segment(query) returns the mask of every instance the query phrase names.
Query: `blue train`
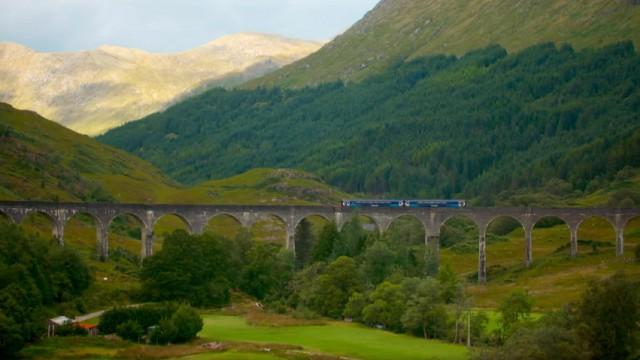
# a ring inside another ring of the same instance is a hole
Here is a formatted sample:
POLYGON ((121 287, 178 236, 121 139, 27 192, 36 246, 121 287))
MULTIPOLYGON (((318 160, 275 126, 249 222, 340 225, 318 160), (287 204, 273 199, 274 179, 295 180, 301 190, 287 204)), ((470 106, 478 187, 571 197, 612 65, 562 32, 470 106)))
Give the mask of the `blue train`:
POLYGON ((466 200, 342 200, 342 207, 353 208, 462 208, 466 207, 466 200))

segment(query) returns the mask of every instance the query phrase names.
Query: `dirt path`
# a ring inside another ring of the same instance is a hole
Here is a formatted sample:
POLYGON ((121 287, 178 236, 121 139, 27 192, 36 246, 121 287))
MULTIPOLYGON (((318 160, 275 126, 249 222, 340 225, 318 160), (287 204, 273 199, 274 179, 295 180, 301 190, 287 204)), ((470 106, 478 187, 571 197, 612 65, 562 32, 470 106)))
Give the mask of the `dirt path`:
POLYGON ((83 322, 87 320, 95 318, 100 316, 106 311, 104 310, 100 310, 102 311, 98 311, 83 315, 75 317, 73 321, 74 322, 83 322))
MULTIPOLYGON (((74 322, 81 322, 101 316, 106 310, 101 310, 99 311, 98 311, 83 315, 75 317, 73 321, 74 322)), ((125 306, 126 307, 137 307, 142 305, 144 304, 132 304, 125 306)))

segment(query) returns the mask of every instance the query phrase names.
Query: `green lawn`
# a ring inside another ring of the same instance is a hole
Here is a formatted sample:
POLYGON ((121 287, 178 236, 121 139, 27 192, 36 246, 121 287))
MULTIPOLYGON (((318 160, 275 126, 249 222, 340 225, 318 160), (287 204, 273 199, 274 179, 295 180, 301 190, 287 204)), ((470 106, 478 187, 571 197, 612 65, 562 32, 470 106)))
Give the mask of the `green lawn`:
MULTIPOLYGON (((204 315, 204 328, 199 337, 215 340, 289 344, 302 346, 307 350, 365 359, 466 359, 469 351, 463 346, 448 344, 437 341, 428 341, 415 337, 395 334, 385 331, 368 328, 356 324, 336 322, 321 326, 263 327, 249 326, 242 317, 217 315, 204 315)), ((197 359, 217 359, 217 357, 207 357, 200 355, 197 359)))
POLYGON ((284 358, 278 356, 267 353, 261 354, 262 353, 243 352, 229 351, 225 351, 227 352, 217 353, 213 352, 197 354, 197 355, 190 356, 178 358, 176 359, 187 360, 279 360, 284 358))

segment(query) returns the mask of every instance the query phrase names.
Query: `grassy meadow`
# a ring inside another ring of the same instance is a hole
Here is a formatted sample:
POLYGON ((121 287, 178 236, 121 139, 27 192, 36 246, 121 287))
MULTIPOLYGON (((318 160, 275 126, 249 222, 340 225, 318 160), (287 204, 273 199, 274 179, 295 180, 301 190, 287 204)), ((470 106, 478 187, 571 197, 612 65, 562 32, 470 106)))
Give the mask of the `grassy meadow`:
POLYGON ((395 334, 385 331, 368 328, 358 324, 338 322, 328 322, 324 325, 276 327, 250 326, 242 317, 219 315, 205 315, 205 326, 200 336, 204 338, 226 341, 245 341, 263 343, 283 343, 302 346, 306 349, 317 352, 343 355, 354 358, 377 359, 414 359, 419 358, 462 359, 466 358, 467 352, 466 347, 435 341, 426 341, 420 338, 395 334))
POLYGON ((189 344, 168 346, 144 346, 113 339, 93 338, 54 338, 41 341, 23 351, 24 356, 31 359, 62 359, 169 358, 189 360, 224 359, 333 359, 345 357, 357 359, 466 359, 468 354, 466 347, 433 340, 427 340, 407 335, 394 334, 386 331, 369 328, 356 324, 332 321, 317 325, 259 326, 249 325, 243 317, 217 314, 203 314, 204 328, 199 334, 199 339, 189 344), (201 344, 218 341, 224 345, 224 351, 208 351, 201 344))
MULTIPOLYGON (((540 311, 558 309, 563 305, 578 299, 587 286, 590 280, 598 280, 612 275, 618 271, 640 276, 640 264, 634 258, 635 247, 640 243, 640 219, 635 219, 630 222, 625 231, 625 246, 624 257, 615 257, 615 233, 613 227, 604 219, 593 218, 585 221, 581 226, 578 233, 579 245, 577 258, 569 257, 569 229, 563 224, 547 228, 535 228, 533 232, 533 262, 529 268, 524 266, 524 234, 521 228, 487 243, 487 259, 488 281, 487 285, 471 284, 470 289, 476 306, 487 308, 495 308, 503 298, 516 288, 524 288, 535 299, 534 308, 540 311)), ((449 264, 459 275, 472 279, 477 276, 477 251, 461 253, 451 249, 442 249, 440 255, 442 264, 449 264)))

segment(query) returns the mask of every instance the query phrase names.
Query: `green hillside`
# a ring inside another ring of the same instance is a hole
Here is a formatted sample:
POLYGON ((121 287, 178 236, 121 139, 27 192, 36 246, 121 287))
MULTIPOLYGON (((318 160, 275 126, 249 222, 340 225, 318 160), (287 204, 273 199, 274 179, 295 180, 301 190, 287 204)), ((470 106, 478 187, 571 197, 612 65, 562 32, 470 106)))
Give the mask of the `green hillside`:
POLYGON ((7 104, 0 103, 0 200, 90 201, 106 201, 144 203, 177 203, 256 204, 294 203, 315 204, 335 204, 345 195, 326 185, 313 175, 299 171, 270 169, 256 169, 229 179, 204 182, 189 188, 180 185, 166 176, 157 168, 145 161, 125 152, 105 145, 89 137, 78 134, 42 117, 35 113, 16 109, 7 104))
MULTIPOLYGON (((479 204, 514 202, 519 205, 547 205, 578 204, 579 199, 603 189, 624 190, 615 200, 627 200, 627 206, 640 202, 635 170, 640 164, 640 57, 629 42, 598 49, 575 50, 568 46, 538 45, 510 55, 498 45, 471 52, 460 58, 438 55, 395 64, 382 73, 355 84, 334 83, 300 90, 265 89, 228 91, 213 90, 144 119, 113 130, 97 139, 147 159, 183 183, 197 183, 205 179, 230 176, 254 167, 301 168, 348 192, 396 196, 444 197, 462 196, 476 199, 479 204), (620 186, 608 186, 614 181, 621 182, 620 186)), ((607 196, 591 197, 590 205, 608 202, 607 196)))
POLYGON ((336 80, 357 81, 381 72, 398 59, 412 59, 429 54, 443 53, 461 55, 471 50, 496 43, 502 45, 510 52, 517 51, 542 42, 571 43, 575 48, 596 47, 624 40, 632 40, 638 47, 640 39, 640 2, 631 0, 592 0, 582 1, 560 0, 524 1, 502 0, 480 0, 476 1, 454 0, 383 0, 361 20, 316 53, 253 82, 249 86, 260 85, 294 87, 320 84, 336 80))
POLYGON ((153 192, 134 190, 141 184, 146 184, 146 189, 158 188, 169 189, 176 184, 150 164, 124 152, 102 144, 89 137, 78 134, 40 116, 33 112, 16 109, 7 104, 0 104, 0 170, 0 198, 13 200, 26 199, 73 201, 131 201, 144 202, 153 200, 153 192))

